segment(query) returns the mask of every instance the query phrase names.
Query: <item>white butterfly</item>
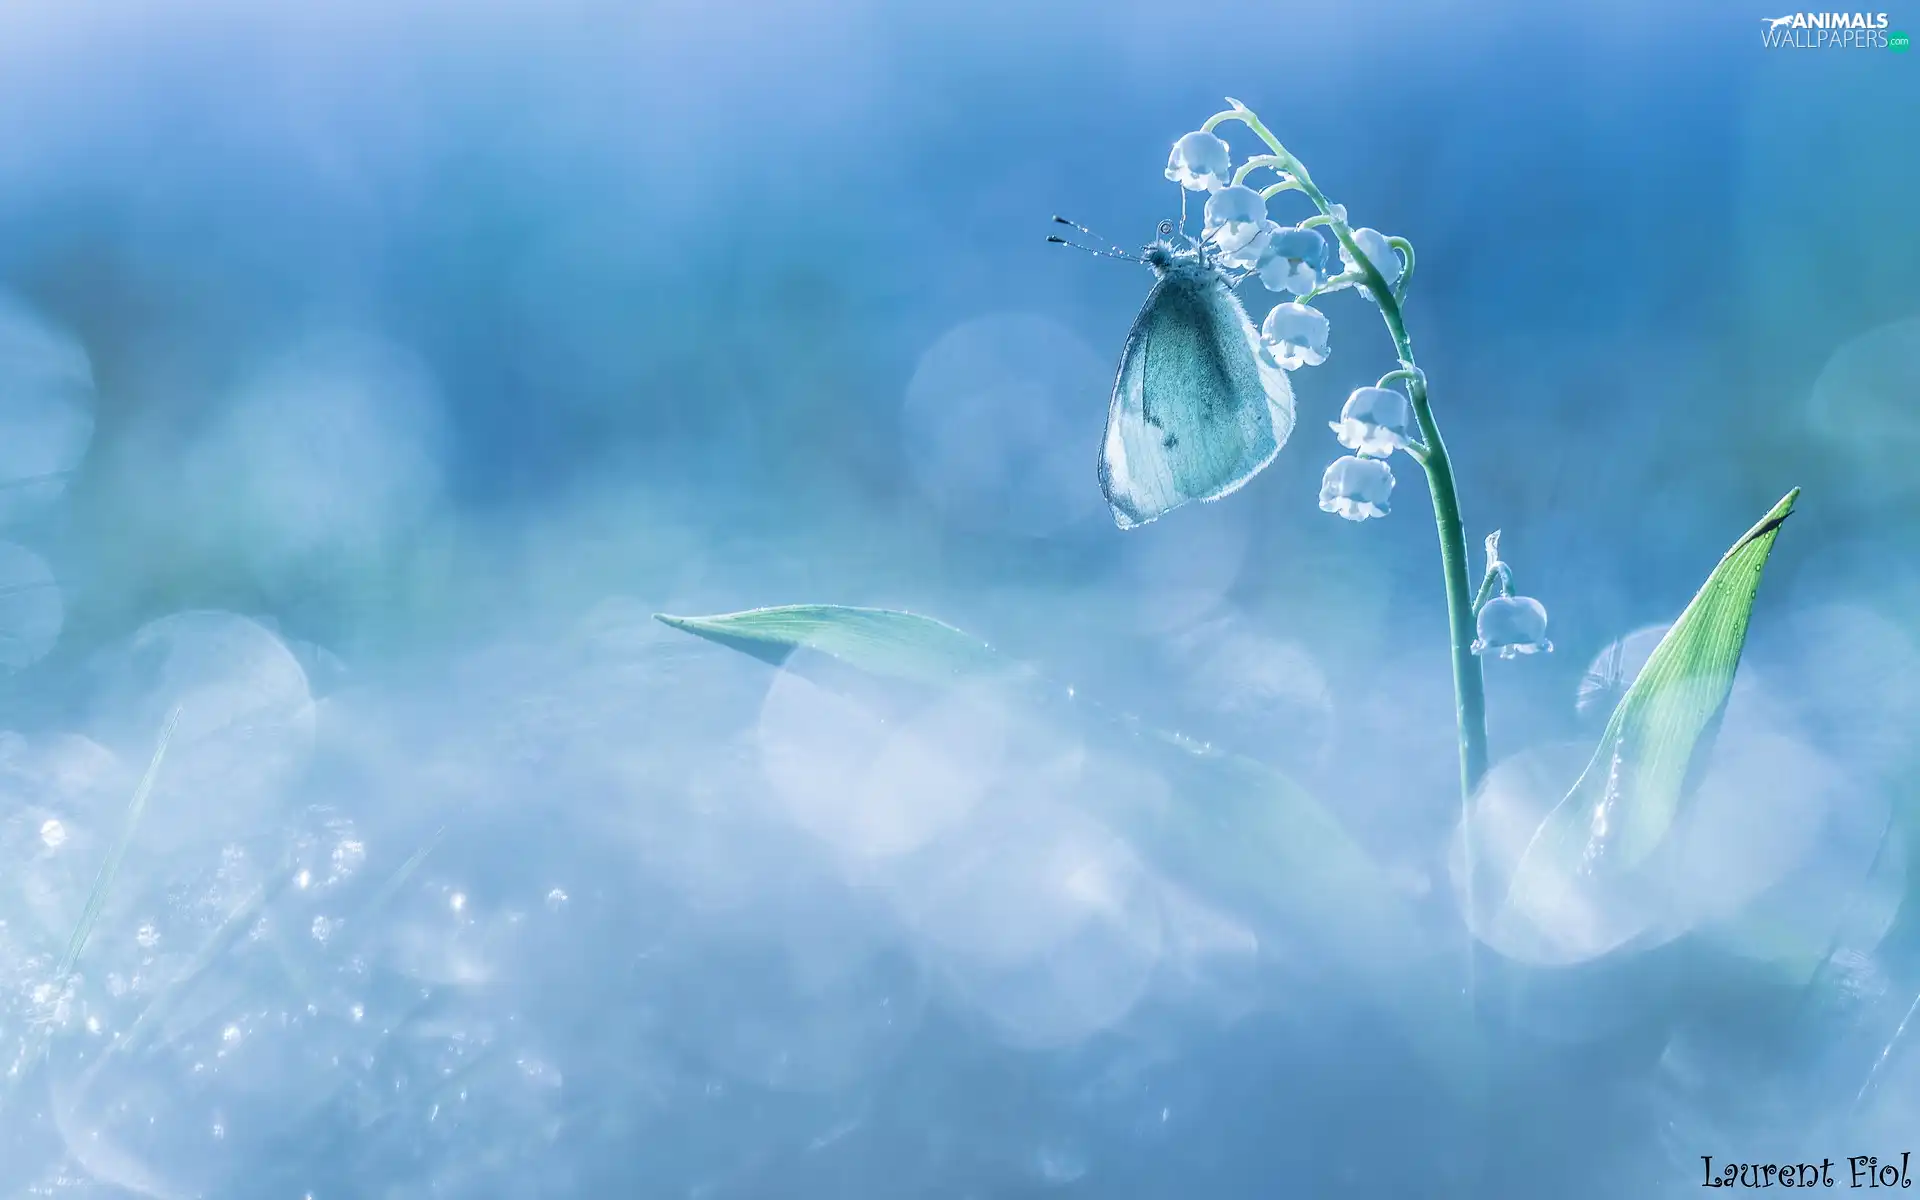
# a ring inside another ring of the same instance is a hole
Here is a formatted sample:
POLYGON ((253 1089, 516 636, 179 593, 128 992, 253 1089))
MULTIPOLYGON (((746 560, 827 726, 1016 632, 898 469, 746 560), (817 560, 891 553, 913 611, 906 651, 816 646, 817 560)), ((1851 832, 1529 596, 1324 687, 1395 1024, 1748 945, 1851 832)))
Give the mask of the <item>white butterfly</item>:
POLYGON ((1225 272, 1200 248, 1178 249, 1164 239, 1148 249, 1142 258, 1157 278, 1127 337, 1112 396, 1099 461, 1099 478, 1118 525, 1124 529, 1147 523, 1190 501, 1211 501, 1234 492, 1273 460, 1295 425, 1294 401, 1287 373, 1267 352, 1225 272))

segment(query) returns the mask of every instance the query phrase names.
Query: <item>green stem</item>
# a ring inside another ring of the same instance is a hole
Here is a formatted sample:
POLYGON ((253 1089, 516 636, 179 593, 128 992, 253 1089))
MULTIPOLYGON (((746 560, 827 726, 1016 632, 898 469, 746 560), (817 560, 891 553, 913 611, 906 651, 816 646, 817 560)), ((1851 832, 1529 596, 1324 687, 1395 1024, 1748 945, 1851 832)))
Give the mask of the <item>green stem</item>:
POLYGON ((1415 264, 1415 258, 1412 245, 1404 237, 1388 237, 1388 244, 1402 256, 1402 269, 1394 286, 1395 300, 1403 304, 1412 277, 1415 264))
POLYGON ((1360 281, 1358 276, 1344 274, 1326 280, 1309 292, 1296 297, 1296 303, 1306 304, 1320 296, 1360 281))
MULTIPOLYGON (((1472 795, 1485 775, 1489 763, 1484 681, 1480 660, 1470 650, 1475 637, 1474 592, 1454 477, 1448 453, 1431 409, 1425 377, 1408 379, 1409 396, 1426 445, 1420 460, 1428 481, 1438 531, 1448 609, 1455 691, 1463 823, 1467 819, 1472 795)), ((1356 244, 1349 226, 1313 181, 1307 171, 1250 110, 1234 101, 1235 107, 1212 116, 1201 128, 1210 131, 1226 120, 1239 120, 1266 144, 1300 190, 1311 199, 1351 259, 1379 307, 1404 368, 1414 369, 1415 359, 1398 297, 1365 253, 1356 244)), ((1472 879, 1471 843, 1469 839, 1468 880, 1472 879)), ((1413 265, 1409 245, 1406 266, 1413 265)))
POLYGON ((1487 571, 1473 602, 1473 611, 1476 617, 1489 601, 1497 594, 1504 597, 1511 595, 1511 573, 1505 564, 1497 564, 1487 571))
POLYGON ((1255 156, 1250 158, 1235 171, 1231 182, 1235 185, 1242 185, 1252 172, 1264 167, 1271 168, 1285 176, 1282 161, 1272 156, 1255 156))
MULTIPOLYGON (((1481 661, 1470 650, 1475 637, 1475 617, 1469 559, 1450 458, 1431 408, 1425 378, 1408 380, 1409 396, 1426 445, 1422 462, 1429 485, 1440 544, 1449 618, 1456 704, 1463 814, 1488 769, 1488 742, 1484 680, 1481 661)), ((1403 361, 1415 361, 1398 304, 1382 282, 1373 291, 1403 361)))
POLYGON ((1473 610, 1477 616, 1479 612, 1493 596, 1496 588, 1499 583, 1499 575, 1497 571, 1489 571, 1485 576, 1473 602, 1473 610))

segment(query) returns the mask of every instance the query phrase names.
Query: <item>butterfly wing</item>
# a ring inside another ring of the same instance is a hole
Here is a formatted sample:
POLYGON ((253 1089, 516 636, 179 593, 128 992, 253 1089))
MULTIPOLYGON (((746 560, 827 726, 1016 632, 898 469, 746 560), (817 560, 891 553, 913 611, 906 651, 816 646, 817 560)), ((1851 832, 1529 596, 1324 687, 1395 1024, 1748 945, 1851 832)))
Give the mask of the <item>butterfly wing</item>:
POLYGON ((1100 482, 1120 528, 1147 523, 1190 501, 1211 501, 1234 491, 1272 461, 1294 426, 1293 399, 1285 371, 1263 358, 1250 319, 1217 270, 1197 265, 1180 265, 1158 280, 1129 333, 1112 396, 1099 465, 1100 482))

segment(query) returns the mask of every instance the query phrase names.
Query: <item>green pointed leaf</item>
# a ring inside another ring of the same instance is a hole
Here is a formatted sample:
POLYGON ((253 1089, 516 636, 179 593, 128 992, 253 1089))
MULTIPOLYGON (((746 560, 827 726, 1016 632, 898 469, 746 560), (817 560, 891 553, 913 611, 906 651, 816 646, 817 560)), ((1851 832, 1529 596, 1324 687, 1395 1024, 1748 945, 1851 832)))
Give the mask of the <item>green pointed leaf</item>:
POLYGON ((707 617, 656 616, 662 623, 779 666, 801 649, 817 651, 883 677, 927 683, 948 682, 976 674, 1005 669, 1008 664, 987 645, 938 620, 901 611, 826 605, 787 605, 707 617))
POLYGON ((1708 749, 1732 687, 1746 639, 1751 612, 1764 569, 1778 533, 1800 492, 1795 488, 1727 552, 1675 624, 1669 629, 1613 712, 1595 752, 1578 781, 1538 828, 1515 871, 1508 893, 1509 907, 1531 912, 1543 889, 1559 888, 1570 872, 1589 873, 1604 861, 1611 870, 1626 871, 1640 864, 1661 845, 1708 749))
POLYGON ((1220 902, 1302 933, 1400 1020, 1401 1027, 1450 1083, 1466 1091, 1478 1086, 1469 1015, 1457 989, 1446 985, 1452 970, 1433 961, 1438 949, 1379 866, 1326 808, 1286 776, 1253 760, 1213 751, 1191 740, 1147 728, 1131 717, 1110 712, 949 625, 907 612, 803 604, 698 618, 660 616, 663 623, 778 665, 805 649, 824 654, 861 673, 884 679, 948 684, 986 677, 1019 682, 1038 719, 1098 726, 1105 738, 1169 778, 1174 794, 1116 789, 1099 797, 1096 816, 1175 879, 1220 902))

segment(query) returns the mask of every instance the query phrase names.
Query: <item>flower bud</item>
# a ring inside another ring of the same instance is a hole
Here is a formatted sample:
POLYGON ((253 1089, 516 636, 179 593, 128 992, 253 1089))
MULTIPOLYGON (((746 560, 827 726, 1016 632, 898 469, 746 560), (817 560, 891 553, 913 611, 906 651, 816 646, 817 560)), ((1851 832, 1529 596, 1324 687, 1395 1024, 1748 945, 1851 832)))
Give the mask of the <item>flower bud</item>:
POLYGON ((1544 606, 1534 599, 1522 596, 1496 596, 1489 599, 1481 609, 1477 619, 1477 638, 1470 648, 1476 656, 1496 651, 1501 658, 1552 650, 1552 643, 1546 638, 1547 614, 1544 606))
MULTIPOLYGON (((1219 255, 1231 259, 1240 258, 1255 241, 1270 236, 1265 200, 1253 189, 1244 185, 1233 185, 1214 192, 1205 204, 1205 239, 1219 255)), ((1257 262, 1257 248, 1253 255, 1257 262)))
MULTIPOLYGON (((1402 273, 1403 261, 1386 236, 1370 228, 1361 228, 1352 231, 1352 239, 1382 278, 1389 290, 1397 286, 1402 273)), ((1358 266, 1353 256, 1343 244, 1341 251, 1342 262, 1348 271, 1357 270, 1358 266)))
POLYGON ((1395 483, 1389 464, 1380 459, 1345 456, 1332 463, 1324 473, 1320 496, 1320 506, 1324 511, 1355 521, 1388 515, 1390 508, 1389 499, 1395 483))
POLYGON ((1318 366, 1326 360, 1329 354, 1328 338, 1330 326, 1326 316, 1311 306, 1295 302, 1277 304, 1269 313, 1261 328, 1261 339, 1270 349, 1279 366, 1291 371, 1303 365, 1318 366))
POLYGON ((1216 191, 1227 186, 1231 170, 1228 144, 1211 132, 1195 131, 1182 136, 1174 145, 1164 175, 1189 191, 1216 191))
POLYGON ((1401 390, 1376 387, 1364 387, 1355 390, 1345 403, 1339 420, 1329 423, 1342 445, 1362 456, 1389 457, 1396 449, 1407 447, 1412 418, 1408 397, 1401 390))
POLYGON ((1272 291, 1304 295, 1314 290, 1323 281, 1327 254, 1327 242, 1317 228, 1276 227, 1256 263, 1262 284, 1272 291))

